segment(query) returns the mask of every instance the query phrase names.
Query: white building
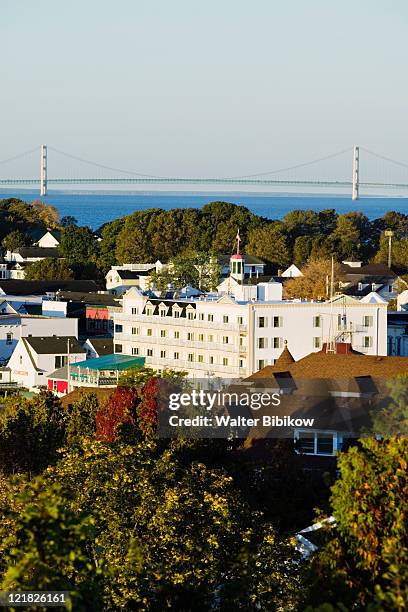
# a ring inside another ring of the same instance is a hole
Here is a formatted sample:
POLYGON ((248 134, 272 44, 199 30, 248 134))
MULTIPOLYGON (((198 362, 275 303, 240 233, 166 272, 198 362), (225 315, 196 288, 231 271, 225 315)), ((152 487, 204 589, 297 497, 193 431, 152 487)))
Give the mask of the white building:
POLYGON ((86 352, 75 337, 69 337, 46 336, 42 337, 21 337, 9 361, 8 366, 11 372, 11 378, 21 386, 31 390, 35 390, 42 386, 47 385, 47 376, 56 369, 61 368, 68 363, 73 363, 83 361, 86 352))
POLYGON ((19 340, 23 337, 39 337, 57 335, 78 337, 78 319, 74 318, 60 318, 31 315, 25 315, 14 312, 10 312, 7 314, 0 314, 0 364, 6 362, 11 356, 16 347, 19 340))
POLYGON ((304 275, 301 271, 295 264, 291 264, 287 269, 282 272, 281 276, 284 278, 296 278, 301 277, 304 275))
POLYGON ((279 299, 262 299, 241 300, 232 294, 209 294, 189 299, 165 299, 148 297, 133 287, 123 296, 122 311, 114 314, 114 353, 145 357, 146 365, 158 369, 169 368, 186 371, 195 378, 236 378, 247 376, 269 364, 273 364, 282 351, 285 341, 296 360, 316 351, 320 351, 325 342, 351 341, 353 348, 363 353, 374 355, 387 355, 387 305, 382 303, 362 303, 354 298, 339 296, 328 302, 286 301, 279 299))

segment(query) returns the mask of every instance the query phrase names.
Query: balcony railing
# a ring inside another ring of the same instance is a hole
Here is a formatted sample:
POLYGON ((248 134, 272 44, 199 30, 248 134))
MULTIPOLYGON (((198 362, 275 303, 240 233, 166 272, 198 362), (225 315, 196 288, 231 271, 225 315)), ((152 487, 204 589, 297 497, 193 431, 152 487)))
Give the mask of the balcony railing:
POLYGON ((120 324, 121 322, 144 323, 150 323, 167 325, 188 327, 196 329, 215 329, 223 331, 230 331, 241 332, 243 333, 247 331, 247 325, 234 324, 230 323, 220 323, 208 321, 192 320, 184 318, 166 317, 161 317, 158 315, 151 316, 138 314, 118 313, 114 313, 114 319, 115 323, 120 324))
POLYGON ((220 343, 204 341, 192 341, 181 339, 163 337, 140 335, 133 335, 121 333, 116 333, 114 337, 114 342, 131 342, 137 344, 141 343, 168 346, 172 346, 176 350, 180 348, 189 348, 201 350, 214 350, 237 353, 246 351, 246 348, 235 343, 220 343))

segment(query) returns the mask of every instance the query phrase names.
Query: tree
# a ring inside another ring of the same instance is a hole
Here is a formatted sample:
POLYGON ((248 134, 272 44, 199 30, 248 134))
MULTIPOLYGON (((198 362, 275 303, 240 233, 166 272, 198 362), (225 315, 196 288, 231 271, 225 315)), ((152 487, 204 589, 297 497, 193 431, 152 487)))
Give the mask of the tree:
POLYGON ((270 223, 262 227, 251 230, 248 236, 248 242, 246 247, 246 251, 249 255, 253 255, 273 264, 276 268, 281 267, 286 268, 290 261, 290 254, 287 242, 287 236, 283 224, 274 222, 276 223, 270 223))
POLYGON ((34 262, 27 267, 25 271, 25 280, 69 280, 74 278, 74 274, 65 261, 65 260, 57 258, 47 258, 34 262))
POLYGON ((23 233, 19 230, 14 230, 7 235, 2 241, 3 248, 7 251, 15 252, 20 248, 29 245, 29 240, 28 236, 23 233))
MULTIPOLYGON (((391 257, 392 267, 404 273, 408 270, 408 238, 406 237, 398 238, 393 236, 391 243, 391 257)), ((389 248, 389 239, 383 232, 380 237, 379 246, 374 261, 378 263, 388 264, 389 248)))
POLYGON ((381 611, 386 610, 404 610, 408 595, 408 561, 406 507, 408 492, 407 464, 408 460, 408 438, 389 438, 381 442, 371 438, 362 439, 359 447, 353 447, 339 457, 338 464, 341 475, 332 488, 331 504, 336 522, 336 529, 328 534, 329 541, 314 558, 311 570, 314 583, 307 601, 312 607, 307 609, 335 610, 350 609, 381 611), (335 607, 313 607, 324 602, 335 607))
POLYGON ((94 438, 96 431, 96 415, 99 409, 99 402, 94 392, 89 392, 83 394, 72 406, 68 421, 66 437, 68 446, 80 443, 83 437, 94 438))
POLYGON ((295 264, 299 267, 303 266, 309 259, 311 255, 313 243, 313 237, 309 236, 298 236, 295 240, 293 248, 293 260, 295 264))
POLYGON ((8 399, 0 413, 0 467, 6 475, 16 472, 26 472, 30 474, 37 474, 56 461, 58 456, 57 451, 63 444, 65 439, 66 417, 59 400, 51 393, 43 391, 37 396, 30 400, 17 396, 8 399))
POLYGON ((59 249, 69 265, 76 266, 81 266, 95 261, 97 250, 97 245, 95 237, 90 228, 86 227, 77 227, 73 225, 69 225, 62 230, 59 249))
MULTIPOLYGON (((201 462, 189 462, 188 457, 193 441, 171 440, 163 449, 151 437, 132 446, 118 442, 112 445, 86 440, 82 448, 74 449, 48 472, 50 479, 57 483, 64 482, 67 512, 80 513, 94 517, 94 538, 98 551, 98 567, 109 567, 109 575, 103 578, 104 609, 137 609, 151 611, 167 609, 188 610, 208 610, 216 605, 218 610, 256 610, 291 609, 297 596, 298 586, 296 555, 292 545, 287 539, 281 540, 259 513, 251 511, 234 488, 232 479, 222 470, 209 468, 201 462)), ((74 572, 72 579, 75 585, 79 579, 74 572)))
POLYGON ((40 200, 34 200, 31 204, 32 208, 38 213, 38 216, 47 228, 57 228, 59 224, 59 214, 57 208, 53 206, 47 205, 40 200))
POLYGON ((295 237, 307 235, 317 235, 320 231, 321 220, 318 213, 312 210, 293 210, 285 215, 282 220, 285 227, 294 242, 295 237))
MULTIPOLYGON (((37 478, 17 496, 16 505, 20 512, 14 512, 14 524, 12 528, 12 535, 8 534, 5 543, 6 552, 4 561, 7 568, 0 585, 3 590, 69 591, 71 609, 82 611, 102 608, 100 583, 102 572, 94 543, 95 529, 95 517, 80 511, 72 511, 69 507, 67 494, 62 485, 57 483, 49 485, 41 478, 37 478)), ((38 606, 27 608, 38 610, 38 606)))
POLYGON ((388 387, 391 395, 371 412, 372 423, 371 432, 383 437, 387 437, 399 435, 408 436, 408 376, 401 376, 390 381, 388 387))
POLYGON ((78 225, 78 221, 77 220, 74 216, 70 215, 65 215, 67 216, 63 216, 60 221, 60 226, 64 228, 67 227, 72 226, 76 226, 78 225))
MULTIPOLYGON (((325 260, 310 260, 308 264, 302 269, 303 276, 291 279, 285 284, 284 289, 285 297, 290 298, 321 299, 327 299, 330 295, 331 277, 331 272, 332 266, 331 261, 325 260)), ((339 266, 336 262, 334 265, 334 290, 337 287, 339 275, 339 266)))

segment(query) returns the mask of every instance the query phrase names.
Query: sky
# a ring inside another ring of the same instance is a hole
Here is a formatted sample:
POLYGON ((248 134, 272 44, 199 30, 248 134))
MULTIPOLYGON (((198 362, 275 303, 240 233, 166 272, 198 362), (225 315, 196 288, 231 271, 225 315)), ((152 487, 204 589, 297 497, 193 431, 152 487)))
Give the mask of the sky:
MULTIPOLYGON (((78 156, 118 168, 160 176, 236 176, 264 172, 315 159, 357 145, 407 163, 408 119, 407 38, 408 4, 405 0, 193 0, 2 0, 0 15, 0 161, 43 144, 78 156)), ((50 151, 50 169, 56 174, 76 173, 75 162, 50 151)), ((38 154, 0 168, 0 175, 37 169, 38 154)), ((338 158, 339 173, 349 171, 352 154, 338 158)))

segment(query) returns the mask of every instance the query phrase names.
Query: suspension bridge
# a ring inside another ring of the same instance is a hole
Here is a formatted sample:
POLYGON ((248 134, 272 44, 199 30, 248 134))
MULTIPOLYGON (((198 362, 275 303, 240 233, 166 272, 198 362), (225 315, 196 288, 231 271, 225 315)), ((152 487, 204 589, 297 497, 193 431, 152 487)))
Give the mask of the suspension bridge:
POLYGON ((380 155, 362 147, 356 146, 315 159, 291 166, 258 173, 238 176, 212 177, 158 176, 116 168, 76 156, 46 145, 41 146, 0 161, 0 170, 4 168, 6 173, 11 164, 17 165, 12 176, 0 177, 0 186, 38 186, 41 197, 47 195, 48 186, 75 185, 128 185, 132 184, 181 185, 218 185, 288 187, 296 187, 346 189, 350 190, 352 199, 358 200, 361 188, 374 190, 391 189, 404 189, 408 191, 408 164, 380 155), (367 156, 386 163, 404 172, 397 177, 390 177, 383 179, 369 177, 362 180, 360 172, 360 150, 367 156), (49 172, 49 151, 54 156, 61 156, 82 165, 81 172, 71 172, 64 176, 57 175, 51 176, 49 172), (329 176, 319 176, 319 167, 329 160, 334 160, 347 155, 350 172, 348 177, 345 169, 341 177, 334 179, 329 176), (19 171, 18 165, 23 159, 32 156, 39 156, 39 172, 37 176, 30 175, 23 177, 19 171), (94 172, 91 174, 88 169, 84 175, 84 168, 92 167, 94 172), (310 170, 314 167, 314 175, 310 177, 310 170), (101 177, 101 171, 106 174, 101 177), (99 172, 98 176, 95 169, 99 172))

